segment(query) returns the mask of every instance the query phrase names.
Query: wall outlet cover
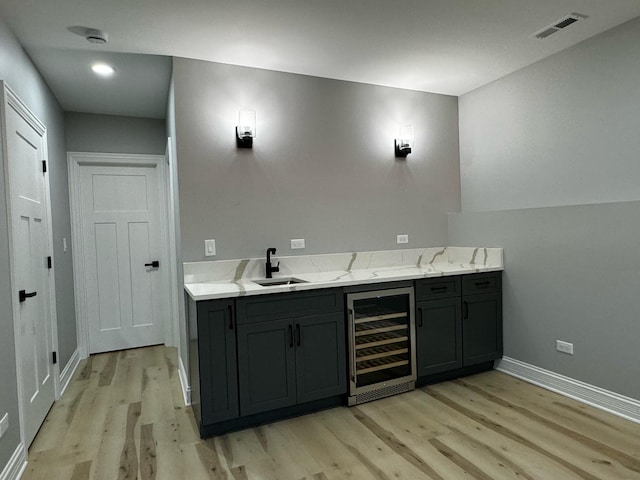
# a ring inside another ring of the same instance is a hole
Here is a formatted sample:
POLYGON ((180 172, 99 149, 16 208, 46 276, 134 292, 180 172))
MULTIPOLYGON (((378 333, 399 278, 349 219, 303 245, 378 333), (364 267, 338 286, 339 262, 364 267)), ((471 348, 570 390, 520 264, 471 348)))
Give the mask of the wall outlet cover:
POLYGON ((292 239, 290 240, 291 244, 291 249, 304 249, 305 247, 305 239, 292 239))
POLYGON ((573 344, 565 341, 557 340, 556 343, 556 350, 560 352, 568 354, 573 355, 573 344))
POLYGON ((408 242, 408 235, 406 234, 400 234, 402 235, 397 235, 397 244, 407 244, 408 242))
POLYGON ((207 239, 209 240, 205 240, 205 256, 215 256, 216 254, 216 248, 215 239, 207 239))

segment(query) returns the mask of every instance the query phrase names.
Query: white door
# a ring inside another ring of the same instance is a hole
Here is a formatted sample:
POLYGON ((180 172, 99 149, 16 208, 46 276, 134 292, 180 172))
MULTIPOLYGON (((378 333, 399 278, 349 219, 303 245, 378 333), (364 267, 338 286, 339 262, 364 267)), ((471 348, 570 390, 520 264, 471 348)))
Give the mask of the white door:
POLYGON ((82 231, 82 248, 85 270, 86 307, 89 347, 89 353, 117 350, 163 343, 170 310, 166 273, 168 268, 165 245, 167 236, 163 227, 166 223, 161 217, 162 187, 160 170, 162 159, 136 166, 134 155, 129 163, 126 156, 121 156, 116 163, 93 164, 80 162, 79 170, 80 188, 79 196, 82 231))
POLYGON ((6 143, 11 238, 12 242, 12 273, 14 294, 18 299, 16 321, 16 348, 19 372, 25 439, 27 446, 31 443, 55 399, 55 390, 53 360, 52 308, 50 293, 50 275, 53 275, 47 264, 49 253, 50 232, 48 218, 48 192, 46 175, 43 170, 43 161, 46 157, 46 132, 43 126, 24 109, 16 98, 7 91, 5 103, 6 143))

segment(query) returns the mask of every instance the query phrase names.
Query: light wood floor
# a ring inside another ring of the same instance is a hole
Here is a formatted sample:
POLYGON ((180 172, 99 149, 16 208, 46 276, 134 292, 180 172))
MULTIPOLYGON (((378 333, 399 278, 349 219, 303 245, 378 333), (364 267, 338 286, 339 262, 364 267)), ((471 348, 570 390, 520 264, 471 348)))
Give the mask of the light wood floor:
POLYGON ((495 371, 437 385, 352 408, 341 407, 203 441, 199 439, 190 409, 184 406, 177 376, 175 349, 154 347, 92 356, 81 365, 66 393, 53 407, 29 451, 29 462, 23 479, 209 479, 279 479, 284 480, 377 479, 492 480, 501 479, 554 480, 573 479, 640 479, 640 426, 528 384, 495 371))

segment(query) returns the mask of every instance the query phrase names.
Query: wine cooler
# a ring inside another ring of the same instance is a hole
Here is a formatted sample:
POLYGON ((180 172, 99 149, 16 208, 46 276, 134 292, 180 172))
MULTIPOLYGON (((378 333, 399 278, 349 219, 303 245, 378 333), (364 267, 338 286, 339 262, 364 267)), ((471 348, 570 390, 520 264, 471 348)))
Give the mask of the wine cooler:
POLYGON ((350 345, 350 375, 349 406, 415 389, 416 370, 414 303, 414 287, 407 287, 347 294, 347 301, 350 345))

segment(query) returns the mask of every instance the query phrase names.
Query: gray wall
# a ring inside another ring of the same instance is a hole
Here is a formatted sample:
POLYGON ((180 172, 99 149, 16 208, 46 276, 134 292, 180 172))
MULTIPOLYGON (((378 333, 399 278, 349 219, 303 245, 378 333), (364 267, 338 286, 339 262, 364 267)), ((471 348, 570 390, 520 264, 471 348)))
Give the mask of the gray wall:
POLYGON ((640 140, 640 49, 640 18, 609 31, 460 98, 461 174, 463 213, 450 216, 449 240, 452 245, 485 245, 505 247, 505 355, 635 398, 640 400, 640 364, 637 358, 637 345, 640 334, 640 308, 636 300, 640 289, 640 258, 637 254, 640 230, 640 140), (571 357, 555 351, 555 339, 574 342, 575 354, 571 357))
POLYGON ((65 122, 67 151, 79 152, 122 153, 141 154, 155 154, 164 155, 166 147, 166 125, 164 120, 134 117, 67 112, 64 116, 65 122))
POLYGON ((638 358, 638 341, 640 337, 640 304, 637 299, 640 288, 640 257, 637 252, 640 235, 640 202, 588 205, 456 214, 450 217, 450 238, 453 245, 473 244, 503 247, 506 268, 503 279, 504 355, 640 400, 640 362, 638 358), (557 338, 574 344, 574 356, 554 351, 557 338))
MULTIPOLYGON (((63 238, 71 239, 63 115, 61 108, 25 53, 5 24, 0 19, 0 78, 6 82, 48 128, 49 176, 51 191, 51 203, 53 226, 54 253, 60 366, 64 368, 77 346, 71 251, 63 252, 63 238)), ((2 314, 0 318, 0 386, 0 417, 8 411, 10 426, 8 431, 0 440, 0 472, 19 443, 17 388, 11 296, 8 271, 8 235, 4 192, 0 192, 0 272, 0 310, 2 314)))
POLYGON ((586 41, 475 91, 460 97, 460 146, 462 211, 480 211, 635 200, 640 199, 640 136, 637 131, 640 114, 640 89, 637 84, 640 74, 640 18, 586 41))
POLYGON ((263 256, 268 246, 278 247, 278 255, 389 249, 398 248, 396 234, 409 234, 409 247, 440 245, 447 243, 447 213, 460 211, 457 98, 447 96, 190 60, 174 58, 177 148, 183 261, 195 261, 263 256), (251 108, 257 111, 257 136, 252 150, 236 150, 235 133, 239 108, 251 108), (394 159, 393 142, 400 124, 415 124, 415 151, 405 160, 394 159), (218 253, 217 257, 204 257, 204 239, 216 238, 218 253), (289 250, 291 238, 306 238, 307 250, 289 250))

